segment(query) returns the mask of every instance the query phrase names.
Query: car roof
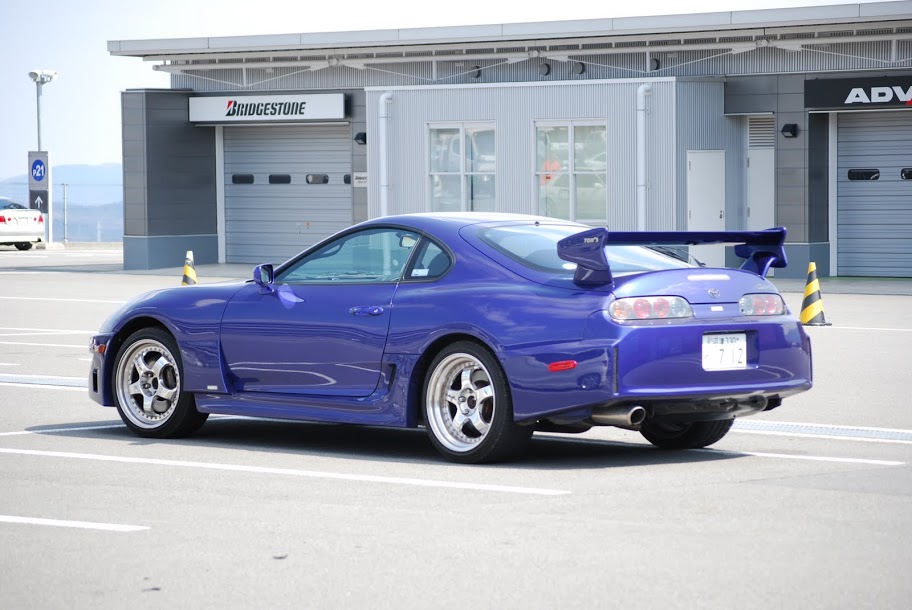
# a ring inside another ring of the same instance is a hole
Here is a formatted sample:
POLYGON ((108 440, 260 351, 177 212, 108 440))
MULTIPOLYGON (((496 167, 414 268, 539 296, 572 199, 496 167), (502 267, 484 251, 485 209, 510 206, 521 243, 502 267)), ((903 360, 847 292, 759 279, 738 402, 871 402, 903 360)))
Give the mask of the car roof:
MULTIPOLYGON (((428 212, 426 213, 415 213, 380 217, 367 221, 362 225, 389 224, 401 224, 427 230, 446 227, 451 230, 471 225, 505 223, 526 223, 539 222, 553 224, 579 224, 574 222, 555 218, 525 214, 511 213, 481 212, 428 212)), ((579 225, 584 229, 584 225, 579 225)))

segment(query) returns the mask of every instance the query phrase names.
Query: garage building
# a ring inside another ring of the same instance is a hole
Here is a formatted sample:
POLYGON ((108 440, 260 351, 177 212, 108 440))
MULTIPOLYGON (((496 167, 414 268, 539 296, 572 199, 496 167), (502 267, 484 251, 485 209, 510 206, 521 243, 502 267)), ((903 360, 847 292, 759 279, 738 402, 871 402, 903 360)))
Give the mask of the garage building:
MULTIPOLYGON (((615 229, 688 230, 787 228, 789 265, 779 276, 803 277, 810 261, 822 276, 912 277, 912 153, 909 146, 912 126, 912 1, 656 17, 312 34, 108 42, 110 54, 143 58, 171 75, 171 89, 123 92, 125 224, 124 263, 128 270, 180 265, 185 251, 193 249, 197 262, 278 263, 330 234, 373 216, 419 211, 488 210, 542 214, 615 229)), ((737 262, 720 248, 692 252, 710 265, 737 262)))

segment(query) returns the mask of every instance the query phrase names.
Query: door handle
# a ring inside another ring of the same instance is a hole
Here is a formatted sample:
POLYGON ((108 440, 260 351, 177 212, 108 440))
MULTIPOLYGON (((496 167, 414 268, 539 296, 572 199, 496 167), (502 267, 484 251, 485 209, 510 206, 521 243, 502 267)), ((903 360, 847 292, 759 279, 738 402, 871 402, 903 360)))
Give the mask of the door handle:
POLYGON ((350 308, 349 313, 356 316, 377 316, 382 314, 385 308, 378 306, 359 306, 350 308))

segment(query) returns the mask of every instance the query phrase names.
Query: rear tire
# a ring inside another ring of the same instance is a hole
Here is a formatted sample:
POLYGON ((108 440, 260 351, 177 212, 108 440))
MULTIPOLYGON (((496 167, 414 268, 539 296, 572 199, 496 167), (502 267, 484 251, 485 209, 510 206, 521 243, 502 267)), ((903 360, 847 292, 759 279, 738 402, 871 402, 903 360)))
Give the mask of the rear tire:
POLYGON ((508 383, 498 361, 487 349, 473 342, 459 341, 443 349, 431 362, 423 387, 425 425, 431 441, 439 452, 449 460, 460 463, 476 463, 502 461, 519 455, 525 448, 533 432, 533 426, 519 426, 514 421, 512 401, 508 383))
POLYGON ((22 242, 14 244, 16 248, 21 251, 30 250, 33 246, 34 245, 30 242, 22 242))
POLYGON ((167 332, 159 328, 152 327, 139 330, 129 336, 118 352, 113 369, 112 388, 118 412, 125 423, 136 435, 147 438, 175 438, 189 435, 198 430, 208 418, 208 414, 199 412, 196 408, 194 395, 183 391, 183 369, 180 351, 173 337, 167 332))
POLYGON ((734 423, 734 419, 677 424, 655 423, 644 423, 641 427, 641 433, 651 444, 664 449, 689 449, 702 448, 713 444, 723 438, 728 432, 734 423))

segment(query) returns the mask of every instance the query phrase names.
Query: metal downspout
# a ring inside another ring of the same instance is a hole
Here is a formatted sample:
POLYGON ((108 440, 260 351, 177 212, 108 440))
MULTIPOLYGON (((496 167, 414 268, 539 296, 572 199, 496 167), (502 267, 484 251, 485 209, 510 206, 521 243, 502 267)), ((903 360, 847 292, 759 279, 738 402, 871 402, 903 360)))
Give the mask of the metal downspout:
POLYGON ((387 216, 389 212, 389 188, 388 165, 388 137, 389 105, 392 99, 392 92, 385 92, 378 98, 379 134, 379 140, 378 144, 379 150, 380 211, 380 216, 387 216))
POLYGON ((643 83, 637 88, 636 109, 637 120, 636 125, 637 151, 636 174, 636 231, 646 231, 647 182, 647 152, 646 147, 647 135, 646 131, 647 125, 647 97, 652 91, 652 83, 643 83))

